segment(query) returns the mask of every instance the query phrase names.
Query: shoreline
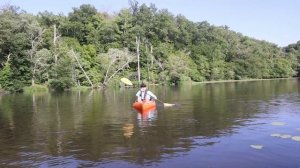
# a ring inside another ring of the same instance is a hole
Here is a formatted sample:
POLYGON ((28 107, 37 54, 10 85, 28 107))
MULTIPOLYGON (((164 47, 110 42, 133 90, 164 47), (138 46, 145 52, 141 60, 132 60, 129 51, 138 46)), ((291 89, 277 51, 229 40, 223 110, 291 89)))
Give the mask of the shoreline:
POLYGON ((293 77, 291 78, 280 78, 264 79, 250 79, 234 80, 225 80, 215 81, 211 81, 195 82, 191 82, 191 84, 202 84, 217 83, 222 83, 237 82, 247 82, 256 81, 260 81, 275 80, 282 80, 295 79, 299 79, 299 77, 293 77))
MULTIPOLYGON (((207 84, 224 83, 243 82, 261 81, 282 80, 299 79, 300 79, 300 77, 293 77, 291 78, 281 78, 263 79, 252 79, 234 80, 227 80, 211 81, 207 81, 199 82, 189 81, 183 82, 178 86, 191 85, 207 84)), ((26 88, 25 86, 23 92, 47 92, 49 91, 47 87, 42 85, 39 85, 45 87, 45 89, 40 90, 30 89, 26 90, 25 88, 26 88)), ((83 91, 92 89, 94 88, 86 87, 73 87, 68 90, 75 91, 83 91)), ((4 90, 0 90, 0 95, 3 95, 8 93, 10 93, 4 90)), ((161 84, 149 84, 149 86, 161 86, 161 84)), ((133 88, 136 86, 126 86, 122 88, 133 88)))

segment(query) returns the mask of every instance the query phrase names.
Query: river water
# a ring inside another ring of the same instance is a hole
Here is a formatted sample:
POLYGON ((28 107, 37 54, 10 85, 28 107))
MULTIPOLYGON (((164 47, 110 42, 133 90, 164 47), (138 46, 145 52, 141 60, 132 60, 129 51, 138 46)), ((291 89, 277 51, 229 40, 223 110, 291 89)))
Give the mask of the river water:
POLYGON ((207 168, 232 168, 236 167, 251 168, 300 168, 300 142, 296 140, 300 133, 300 79, 284 79, 282 80, 273 80, 186 85, 179 87, 150 87, 151 91, 155 93, 159 99, 167 103, 175 103, 175 107, 164 107, 159 101, 157 109, 145 114, 138 113, 131 107, 137 88, 133 88, 116 90, 54 93, 22 94, 2 95, 0 99, 0 167, 71 167, 100 167, 117 168, 138 167, 207 168), (258 145, 262 149, 257 149, 250 145, 258 145))

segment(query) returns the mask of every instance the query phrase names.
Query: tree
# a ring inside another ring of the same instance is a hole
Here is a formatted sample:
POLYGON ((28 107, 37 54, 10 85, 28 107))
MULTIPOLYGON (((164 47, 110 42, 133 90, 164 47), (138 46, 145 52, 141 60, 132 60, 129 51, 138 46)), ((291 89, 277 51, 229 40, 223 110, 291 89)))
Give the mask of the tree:
POLYGON ((290 77, 296 75, 296 71, 292 69, 292 65, 290 64, 293 64, 286 59, 284 58, 276 58, 274 61, 274 68, 275 68, 274 72, 274 76, 280 78, 290 77))
POLYGON ((62 38, 62 39, 58 41, 57 47, 55 51, 56 56, 57 54, 57 58, 56 62, 52 57, 51 65, 49 69, 49 84, 52 89, 57 90, 63 90, 71 88, 75 84, 74 77, 74 70, 75 65, 74 58, 69 56, 68 51, 69 53, 70 49, 69 42, 67 37, 66 39, 62 38))
POLYGON ((139 4, 138 1, 129 1, 129 7, 111 15, 104 12, 100 12, 92 5, 84 4, 72 11, 68 16, 58 15, 48 12, 43 12, 35 16, 27 13, 14 6, 7 6, 0 9, 0 70, 1 86, 13 91, 21 91, 23 86, 34 85, 35 83, 44 84, 56 89, 67 89, 75 85, 80 86, 91 86, 99 83, 105 86, 114 84, 120 74, 134 77, 138 80, 146 80, 153 83, 171 83, 176 84, 182 81, 189 80, 197 81, 258 78, 267 78, 290 77, 300 73, 300 41, 283 48, 271 43, 251 38, 230 30, 228 26, 215 26, 205 22, 193 22, 181 15, 175 16, 166 9, 157 9, 154 4, 139 4))
POLYGON ((73 8, 73 12, 69 13, 68 21, 64 22, 62 25, 61 31, 63 36, 67 36, 75 38, 78 40, 80 44, 90 44, 99 40, 99 37, 100 29, 102 25, 102 19, 100 14, 98 14, 96 9, 94 6, 86 4, 82 4, 79 8, 73 8))
POLYGON ((17 91, 21 91, 23 86, 28 85, 31 78, 30 62, 28 58, 28 51, 30 48, 30 31, 28 20, 23 12, 19 12, 18 8, 10 6, 1 10, 0 15, 0 30, 1 34, 0 39, 0 59, 2 64, 7 58, 5 57, 10 54, 10 65, 13 78, 12 82, 13 84, 13 90, 17 91))
POLYGON ((3 68, 3 69, 0 70, 0 88, 2 88, 6 90, 13 90, 12 76, 12 72, 10 66, 9 60, 9 56, 8 55, 8 59, 3 68))
POLYGON ((31 46, 28 52, 30 63, 31 61, 31 75, 32 73, 31 82, 32 86, 36 85, 35 84, 35 80, 36 76, 37 65, 41 63, 40 60, 43 58, 36 58, 36 53, 39 48, 42 44, 43 40, 43 34, 45 31, 46 30, 42 29, 36 19, 31 15, 23 15, 23 16, 28 22, 28 30, 30 41, 31 46))
POLYGON ((33 64, 32 69, 33 70, 32 75, 33 76, 32 79, 33 80, 32 85, 34 86, 36 79, 37 79, 40 84, 42 84, 49 81, 49 73, 50 65, 52 65, 48 63, 53 62, 53 57, 52 53, 48 50, 44 48, 36 52, 36 53, 32 60, 33 64))
POLYGON ((107 86, 109 82, 116 74, 121 72, 122 71, 126 69, 124 68, 129 68, 129 64, 135 60, 135 56, 126 49, 121 50, 117 49, 111 49, 106 53, 104 53, 99 55, 99 59, 103 68, 105 71, 105 76, 102 82, 103 86, 107 86))
POLYGON ((195 71, 196 67, 196 65, 192 60, 186 53, 181 52, 177 52, 172 54, 168 57, 167 69, 170 82, 176 85, 180 83, 179 82, 187 81, 191 81, 191 78, 195 76, 199 76, 201 74, 196 74, 199 72, 195 71))
POLYGON ((132 43, 134 40, 135 39, 134 28, 133 21, 134 23, 134 18, 132 14, 129 9, 122 9, 118 14, 114 21, 118 27, 118 29, 116 32, 119 34, 121 43, 122 43, 122 47, 129 48, 134 48, 132 43))
POLYGON ((300 41, 296 42, 298 43, 288 45, 288 46, 283 48, 283 51, 288 59, 292 64, 293 69, 297 71, 298 74, 296 75, 299 76, 300 74, 300 41))
POLYGON ((68 53, 72 56, 73 56, 78 64, 78 65, 84 74, 86 78, 93 89, 94 86, 92 82, 86 72, 83 68, 79 60, 77 55, 79 54, 77 53, 75 53, 73 49, 68 53))
POLYGON ((112 20, 108 19, 103 21, 103 23, 104 23, 100 29, 98 34, 95 35, 100 37, 99 38, 100 43, 98 47, 102 48, 101 52, 107 52, 109 48, 120 48, 122 47, 122 43, 120 40, 121 38, 119 33, 117 32, 119 31, 118 28, 119 28, 116 22, 115 22, 112 20))

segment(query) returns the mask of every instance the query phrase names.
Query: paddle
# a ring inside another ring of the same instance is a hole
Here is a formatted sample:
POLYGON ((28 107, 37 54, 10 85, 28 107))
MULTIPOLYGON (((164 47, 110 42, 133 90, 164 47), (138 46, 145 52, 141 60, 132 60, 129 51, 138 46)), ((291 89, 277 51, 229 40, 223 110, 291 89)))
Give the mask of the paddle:
MULTIPOLYGON (((129 79, 125 78, 121 78, 121 81, 126 84, 132 86, 133 85, 131 81, 129 79)), ((158 99, 155 99, 161 103, 163 103, 164 106, 167 107, 175 106, 175 104, 165 103, 158 99)))
POLYGON ((126 84, 132 86, 133 85, 131 81, 129 79, 125 78, 121 78, 121 81, 126 84))
POLYGON ((162 103, 163 103, 164 106, 167 107, 175 106, 175 104, 165 103, 158 99, 155 99, 158 101, 162 103))

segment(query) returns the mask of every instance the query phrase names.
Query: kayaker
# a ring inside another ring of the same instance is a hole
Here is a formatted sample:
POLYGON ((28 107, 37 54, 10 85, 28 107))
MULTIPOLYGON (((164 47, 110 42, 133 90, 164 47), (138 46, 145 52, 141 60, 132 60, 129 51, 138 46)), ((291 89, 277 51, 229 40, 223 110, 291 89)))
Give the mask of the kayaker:
POLYGON ((138 102, 147 101, 145 102, 157 99, 157 96, 152 93, 152 92, 148 90, 146 85, 143 82, 140 86, 140 90, 136 93, 137 99, 138 102))

